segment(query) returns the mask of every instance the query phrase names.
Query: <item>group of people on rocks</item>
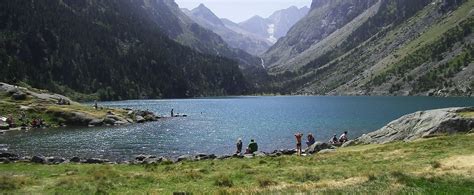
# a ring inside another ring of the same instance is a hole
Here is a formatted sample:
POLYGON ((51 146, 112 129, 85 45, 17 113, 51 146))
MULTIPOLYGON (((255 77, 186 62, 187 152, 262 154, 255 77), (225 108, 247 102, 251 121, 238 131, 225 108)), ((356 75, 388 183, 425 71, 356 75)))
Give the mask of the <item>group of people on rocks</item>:
POLYGON ((46 124, 43 119, 34 117, 30 123, 28 119, 27 118, 26 113, 22 111, 19 116, 18 118, 19 120, 19 124, 16 123, 14 118, 12 114, 9 114, 5 121, 9 128, 15 128, 20 126, 21 127, 25 127, 29 126, 33 128, 39 128, 46 127, 46 124))
MULTIPOLYGON (((336 133, 329 141, 329 144, 336 145, 341 145, 348 141, 349 141, 348 136, 347 137, 348 132, 344 131, 340 136, 338 140, 336 133)), ((302 155, 302 142, 303 134, 301 133, 297 133, 294 135, 296 139, 296 150, 298 155, 302 155)), ((257 151, 258 151, 258 145, 253 138, 251 140, 244 154, 252 154, 257 151)), ((307 134, 307 139, 306 143, 307 147, 309 147, 316 143, 315 136, 311 133, 307 134)), ((242 140, 240 137, 237 141, 236 145, 237 151, 236 149, 236 154, 242 154, 243 144, 242 140)))
MULTIPOLYGON (((258 146, 257 142, 253 139, 251 139, 250 143, 248 145, 244 154, 253 154, 253 153, 258 151, 258 146)), ((243 143, 241 138, 239 138, 236 144, 237 150, 236 149, 236 154, 242 154, 243 150, 243 143)))

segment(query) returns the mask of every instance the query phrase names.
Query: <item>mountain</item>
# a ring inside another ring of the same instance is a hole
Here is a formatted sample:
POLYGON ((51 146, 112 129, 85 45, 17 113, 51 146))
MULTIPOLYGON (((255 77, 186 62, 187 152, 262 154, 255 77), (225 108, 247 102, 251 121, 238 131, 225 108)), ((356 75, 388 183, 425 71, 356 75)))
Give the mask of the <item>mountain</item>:
POLYGON ((270 42, 274 43, 280 38, 286 35, 290 28, 308 13, 309 9, 308 7, 297 8, 296 6, 291 6, 289 8, 277 11, 267 18, 263 18, 259 16, 255 16, 239 24, 241 28, 247 31, 258 35, 265 38, 270 42))
POLYGON ((248 93, 249 87, 236 61, 214 55, 204 54, 182 45, 169 38, 174 37, 179 40, 189 37, 200 38, 194 41, 210 44, 203 46, 201 51, 210 51, 214 49, 218 52, 226 47, 219 48, 211 43, 224 45, 219 37, 195 24, 188 26, 175 25, 176 16, 168 9, 160 4, 167 1, 134 0, 126 1, 98 0, 56 0, 42 1, 17 0, 3 2, 0 7, 0 77, 2 81, 14 83, 26 83, 34 87, 47 89, 54 92, 69 94, 76 92, 94 95, 104 100, 143 98, 175 98, 248 93), (183 36, 183 33, 193 32, 192 36, 183 36))
MULTIPOLYGON (((200 22, 196 22, 186 15, 186 12, 190 12, 192 11, 180 9, 174 0, 141 0, 144 1, 143 8, 144 12, 148 14, 157 25, 172 39, 182 44, 190 47, 202 53, 226 57, 238 61, 242 68, 254 67, 260 67, 261 62, 260 59, 237 47, 232 47, 217 34, 208 28, 200 22)), ((208 18, 211 25, 213 26, 222 24, 219 19, 208 18)), ((203 12, 203 16, 208 13, 203 12)))
MULTIPOLYGON (((272 44, 263 37, 259 37, 248 32, 242 30, 232 22, 228 20, 222 20, 215 15, 211 10, 207 8, 204 4, 200 4, 199 6, 192 10, 187 10, 183 9, 183 12, 201 26, 207 29, 212 31, 220 36, 230 47, 243 50, 249 53, 254 54, 260 54, 266 51, 270 46, 272 44)), ((260 62, 257 63, 260 65, 260 62)))
POLYGON ((262 56, 269 72, 273 75, 271 84, 277 91, 294 94, 346 95, 425 95, 448 96, 473 96, 474 83, 473 42, 474 1, 466 0, 313 0, 310 12, 302 19, 282 38, 262 56))

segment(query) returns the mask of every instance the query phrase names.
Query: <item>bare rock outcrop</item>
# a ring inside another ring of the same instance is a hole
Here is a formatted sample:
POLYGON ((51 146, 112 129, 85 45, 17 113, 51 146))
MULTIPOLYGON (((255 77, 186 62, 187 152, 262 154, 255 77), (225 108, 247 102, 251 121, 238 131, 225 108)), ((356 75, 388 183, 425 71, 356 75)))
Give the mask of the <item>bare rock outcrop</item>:
POLYGON ((355 140, 354 142, 358 144, 382 144, 397 141, 412 141, 421 138, 425 138, 440 135, 457 133, 462 132, 468 132, 474 129, 474 117, 464 116, 460 113, 465 113, 474 112, 474 107, 468 108, 451 108, 423 111, 418 112, 406 115, 390 123, 379 130, 363 135, 355 140))

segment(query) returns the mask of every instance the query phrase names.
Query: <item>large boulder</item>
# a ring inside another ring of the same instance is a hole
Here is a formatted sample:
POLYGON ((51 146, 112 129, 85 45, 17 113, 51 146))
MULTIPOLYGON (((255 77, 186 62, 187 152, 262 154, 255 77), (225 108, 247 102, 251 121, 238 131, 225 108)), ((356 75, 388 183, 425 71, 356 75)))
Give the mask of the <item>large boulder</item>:
POLYGON ((181 155, 183 156, 179 156, 176 161, 179 162, 186 161, 190 161, 194 160, 194 157, 190 155, 181 155))
POLYGON ((212 154, 199 154, 194 157, 196 158, 194 159, 199 160, 213 159, 217 158, 216 155, 212 154))
POLYGON ((81 161, 82 160, 78 157, 72 157, 70 160, 70 162, 76 163, 80 163, 81 161))
POLYGON ((328 149, 332 148, 330 144, 322 142, 316 142, 316 143, 312 145, 306 149, 305 150, 306 153, 308 154, 312 154, 317 153, 322 150, 327 149, 328 149))
POLYGON ((42 156, 33 156, 31 160, 32 163, 37 163, 42 164, 46 163, 46 158, 42 156))
POLYGON ((104 123, 104 119, 94 119, 89 122, 89 126, 102 126, 104 123))
POLYGON ((90 164, 102 164, 110 162, 109 160, 105 159, 94 158, 90 158, 88 159, 83 163, 90 164))
POLYGON ((146 122, 145 118, 139 115, 137 115, 136 118, 136 122, 138 123, 142 123, 146 122))
POLYGON ((46 162, 50 164, 58 164, 62 163, 66 161, 64 158, 58 157, 48 157, 44 159, 46 160, 46 162))
POLYGON ((474 128, 474 118, 470 117, 465 117, 459 114, 465 112, 474 112, 474 108, 449 108, 445 109, 441 109, 417 112, 403 116, 380 129, 371 133, 363 135, 354 141, 358 144, 382 144, 397 141, 412 141, 421 138, 431 137, 438 135, 451 134, 461 132, 468 132, 474 128))
POLYGON ((0 158, 6 157, 4 158, 18 157, 18 155, 11 153, 0 153, 0 158))
POLYGON ((26 100, 27 96, 27 94, 19 90, 18 91, 12 94, 11 96, 13 100, 26 100))

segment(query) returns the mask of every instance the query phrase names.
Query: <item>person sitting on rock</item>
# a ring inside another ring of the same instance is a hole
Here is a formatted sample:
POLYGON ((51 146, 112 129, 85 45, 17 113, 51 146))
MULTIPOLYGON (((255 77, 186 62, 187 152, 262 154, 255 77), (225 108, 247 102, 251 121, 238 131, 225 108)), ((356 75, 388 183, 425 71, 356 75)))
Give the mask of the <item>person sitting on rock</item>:
POLYGON ((307 141, 308 140, 306 143, 308 147, 309 147, 315 143, 316 142, 314 137, 312 133, 309 133, 307 137, 307 141))
POLYGON ((246 153, 251 154, 252 154, 257 151, 258 151, 258 144, 254 141, 256 140, 252 139, 248 146, 247 151, 246 153))
POLYGON ((342 144, 348 141, 347 133, 349 132, 345 131, 339 138, 339 142, 342 144))
POLYGON ((32 123, 31 121, 31 125, 33 128, 37 128, 38 126, 38 122, 36 118, 33 118, 32 123))
POLYGON ((296 148, 297 151, 297 155, 301 155, 302 151, 302 144, 301 140, 303 135, 302 133, 297 133, 296 132, 295 137, 297 141, 296 148))
POLYGON ((6 120, 7 125, 8 124, 10 128, 14 128, 15 126, 14 120, 12 115, 10 114, 9 114, 6 120))
POLYGON ((236 144, 237 150, 236 149, 236 154, 240 154, 239 155, 243 152, 242 151, 243 144, 241 138, 239 138, 236 144))
POLYGON ((337 145, 339 144, 339 142, 336 134, 333 135, 333 136, 329 141, 330 144, 337 145))

